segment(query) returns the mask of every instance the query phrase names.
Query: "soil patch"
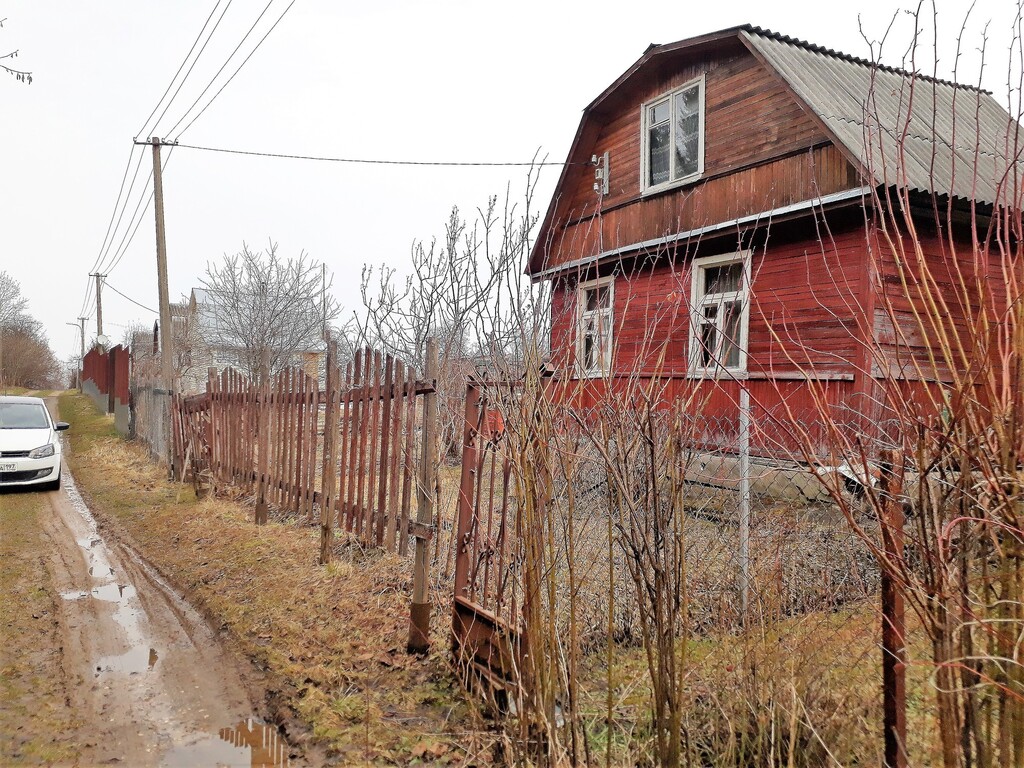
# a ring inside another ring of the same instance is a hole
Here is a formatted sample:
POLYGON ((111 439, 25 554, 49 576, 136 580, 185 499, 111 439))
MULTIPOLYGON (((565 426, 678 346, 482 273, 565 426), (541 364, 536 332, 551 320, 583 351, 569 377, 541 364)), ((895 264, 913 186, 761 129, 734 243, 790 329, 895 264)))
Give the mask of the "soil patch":
POLYGON ((68 684, 62 663, 58 598, 45 564, 51 548, 40 524, 48 504, 46 494, 0 491, 0 591, 3 607, 0 623, 0 760, 5 764, 37 765, 74 762, 79 754, 74 735, 80 721, 70 703, 68 684))

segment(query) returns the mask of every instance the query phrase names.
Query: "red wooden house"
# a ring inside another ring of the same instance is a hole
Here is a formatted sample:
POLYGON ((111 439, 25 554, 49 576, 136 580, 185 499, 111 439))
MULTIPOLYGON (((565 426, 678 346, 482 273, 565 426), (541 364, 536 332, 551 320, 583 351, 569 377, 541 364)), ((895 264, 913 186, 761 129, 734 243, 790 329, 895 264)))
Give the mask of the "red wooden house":
POLYGON ((810 409, 811 382, 838 408, 868 419, 876 381, 893 372, 906 379, 943 379, 943 370, 915 367, 929 342, 895 326, 913 307, 900 303, 881 208, 901 204, 900 191, 921 207, 917 235, 925 257, 948 263, 952 244, 969 236, 972 221, 985 226, 994 209, 1020 205, 1020 182, 1003 170, 1018 167, 1017 124, 987 92, 886 67, 757 28, 742 26, 666 45, 654 45, 586 108, 527 267, 534 281, 552 281, 552 366, 560 379, 587 382, 579 388, 592 396, 625 380, 657 378, 668 383, 666 397, 693 385, 708 389, 710 411, 735 415, 738 388, 746 387, 757 407, 769 411, 810 409))

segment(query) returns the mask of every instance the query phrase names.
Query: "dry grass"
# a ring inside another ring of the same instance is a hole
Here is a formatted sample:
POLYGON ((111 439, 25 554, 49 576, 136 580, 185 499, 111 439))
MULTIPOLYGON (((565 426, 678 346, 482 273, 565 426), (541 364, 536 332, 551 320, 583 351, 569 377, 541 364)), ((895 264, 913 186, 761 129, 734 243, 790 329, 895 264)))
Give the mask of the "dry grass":
POLYGON ((235 648, 266 673, 268 715, 288 728, 290 737, 300 748, 322 750, 331 759, 377 763, 464 762, 486 736, 466 729, 472 717, 448 668, 448 612, 435 609, 432 653, 423 659, 406 655, 410 569, 407 561, 346 542, 338 545, 336 561, 325 569, 317 565, 319 529, 292 522, 274 522, 256 529, 250 507, 229 499, 195 499, 190 487, 172 484, 149 462, 144 449, 113 436, 85 398, 67 394, 60 399, 62 416, 73 423, 70 461, 79 484, 91 499, 97 516, 127 533, 139 550, 227 635, 235 648))
POLYGON ((3 608, 0 623, 0 760, 3 764, 34 765, 75 762, 77 758, 75 734, 79 724, 67 700, 67 686, 61 662, 58 598, 45 563, 50 550, 40 529, 39 518, 48 503, 45 496, 33 493, 0 493, 0 592, 3 608))

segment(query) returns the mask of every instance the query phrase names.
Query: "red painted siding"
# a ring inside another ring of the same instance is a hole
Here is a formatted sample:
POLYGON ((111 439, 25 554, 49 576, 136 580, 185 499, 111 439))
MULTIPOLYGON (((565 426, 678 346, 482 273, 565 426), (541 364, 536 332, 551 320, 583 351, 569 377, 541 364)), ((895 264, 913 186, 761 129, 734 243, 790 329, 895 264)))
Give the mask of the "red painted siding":
POLYGON ((787 90, 746 51, 730 49, 715 56, 679 63, 666 72, 655 70, 590 119, 594 123, 583 132, 588 141, 573 159, 578 162, 609 151, 609 192, 602 201, 594 191, 593 167, 585 165, 574 166, 560 187, 552 224, 540 249, 545 269, 595 255, 602 251, 765 211, 858 186, 857 173, 787 90), (641 104, 704 73, 705 77, 705 164, 703 177, 696 182, 648 196, 641 196, 641 104))

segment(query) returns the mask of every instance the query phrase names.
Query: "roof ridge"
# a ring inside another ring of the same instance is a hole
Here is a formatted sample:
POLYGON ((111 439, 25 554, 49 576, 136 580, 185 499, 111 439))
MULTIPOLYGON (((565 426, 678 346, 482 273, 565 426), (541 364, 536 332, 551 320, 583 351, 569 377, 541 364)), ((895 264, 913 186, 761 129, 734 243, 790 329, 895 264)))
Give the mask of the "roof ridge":
POLYGON ((915 72, 874 61, 826 47, 751 24, 743 24, 736 28, 744 31, 791 45, 797 46, 813 52, 871 68, 896 74, 902 77, 915 77, 925 81, 934 83, 977 92, 992 96, 992 92, 977 86, 927 75, 921 72, 915 72))

